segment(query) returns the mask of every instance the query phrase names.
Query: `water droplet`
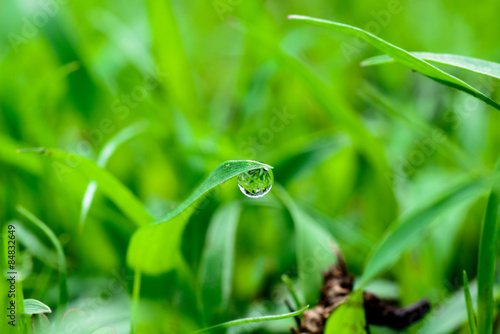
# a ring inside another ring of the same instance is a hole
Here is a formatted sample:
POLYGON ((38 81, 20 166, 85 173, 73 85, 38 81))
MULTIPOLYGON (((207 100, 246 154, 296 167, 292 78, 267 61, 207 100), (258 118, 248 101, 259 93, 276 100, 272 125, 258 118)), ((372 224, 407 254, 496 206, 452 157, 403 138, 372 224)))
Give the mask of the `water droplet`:
POLYGON ((272 170, 267 168, 258 168, 242 173, 238 175, 238 185, 243 194, 249 197, 253 198, 257 198, 262 197, 268 193, 271 189, 273 184, 274 178, 272 170))

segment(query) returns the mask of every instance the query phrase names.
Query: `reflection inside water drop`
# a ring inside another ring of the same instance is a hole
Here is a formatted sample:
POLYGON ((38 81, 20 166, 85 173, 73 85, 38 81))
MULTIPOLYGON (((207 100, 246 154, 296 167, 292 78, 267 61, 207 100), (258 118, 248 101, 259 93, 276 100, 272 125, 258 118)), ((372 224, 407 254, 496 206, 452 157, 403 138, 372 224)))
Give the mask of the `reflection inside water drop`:
POLYGON ((273 184, 274 178, 272 170, 267 168, 258 168, 242 173, 238 175, 238 185, 243 194, 249 197, 254 198, 258 198, 263 196, 267 194, 271 189, 273 184))

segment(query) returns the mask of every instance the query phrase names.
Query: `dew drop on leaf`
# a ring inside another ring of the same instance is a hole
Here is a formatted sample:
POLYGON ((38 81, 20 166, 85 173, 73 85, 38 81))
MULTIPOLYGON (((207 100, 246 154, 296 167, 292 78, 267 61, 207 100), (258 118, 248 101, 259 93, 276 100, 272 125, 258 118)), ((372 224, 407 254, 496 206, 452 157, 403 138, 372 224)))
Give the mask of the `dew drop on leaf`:
POLYGON ((271 189, 273 184, 274 178, 272 170, 267 168, 258 168, 242 173, 238 175, 238 185, 243 194, 249 197, 253 198, 257 198, 262 197, 268 193, 271 189))

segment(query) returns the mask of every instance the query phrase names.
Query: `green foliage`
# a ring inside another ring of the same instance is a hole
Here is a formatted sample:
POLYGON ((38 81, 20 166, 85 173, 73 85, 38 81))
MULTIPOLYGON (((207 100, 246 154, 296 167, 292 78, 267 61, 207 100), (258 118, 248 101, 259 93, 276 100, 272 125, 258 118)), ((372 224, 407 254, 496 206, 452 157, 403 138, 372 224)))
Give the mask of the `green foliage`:
POLYGON ((153 275, 157 275, 173 269, 180 264, 181 259, 180 251, 181 237, 190 214, 192 213, 193 209, 187 209, 184 213, 170 220, 168 224, 151 225, 147 225, 136 231, 132 237, 127 253, 127 262, 130 267, 140 272, 153 275))
POLYGON ((131 191, 124 186, 114 176, 98 166, 95 162, 73 153, 57 149, 33 148, 35 149, 24 149, 19 151, 24 152, 37 152, 42 155, 50 157, 57 160, 52 162, 52 166, 57 175, 60 180, 64 179, 64 174, 71 173, 76 169, 82 173, 89 181, 94 181, 103 192, 119 207, 129 216, 131 220, 139 226, 152 222, 152 218, 137 198, 133 195, 131 191))
POLYGON ((301 309, 297 311, 284 314, 280 315, 275 315, 258 317, 241 319, 231 321, 223 323, 200 330, 192 333, 198 333, 208 331, 212 331, 216 329, 222 328, 226 328, 239 325, 269 321, 279 320, 297 316, 301 314, 309 308, 309 306, 306 306, 301 309))
POLYGON ((241 211, 241 204, 238 202, 230 202, 217 210, 214 214, 208 228, 203 254, 200 265, 199 274, 199 289, 201 292, 204 314, 222 314, 229 304, 232 284, 234 266, 236 229, 241 211))
POLYGON ((239 161, 236 160, 232 161, 226 161, 217 166, 203 182, 181 203, 161 218, 157 220, 157 224, 165 222, 173 218, 181 213, 197 200, 198 200, 210 190, 218 185, 222 184, 234 177, 251 170, 261 168, 267 168, 272 169, 273 167, 257 161, 245 161, 243 160, 239 161))
POLYGON ((292 281, 287 275, 282 275, 281 280, 282 278, 283 284, 284 282, 288 289, 292 297, 295 304, 295 305, 299 306, 304 304, 305 303, 301 302, 298 296, 292 281))
POLYGON ((468 319, 470 334, 476 334, 477 332, 477 323, 474 308, 472 302, 472 298, 470 292, 468 278, 466 272, 466 271, 463 272, 464 290, 464 294, 467 310, 468 319))
MULTIPOLYGON (((422 115, 417 115, 406 105, 397 103, 368 83, 361 85, 360 93, 372 103, 379 106, 379 110, 390 117, 401 120, 406 126, 418 134, 423 138, 436 138, 437 129, 432 126, 424 119, 422 115)), ((436 140, 436 152, 443 156, 443 157, 459 166, 464 170, 474 173, 485 170, 480 161, 474 160, 467 156, 466 152, 459 146, 455 142, 446 140, 436 140)))
MULTIPOLYGON (((467 199, 476 198, 480 195, 484 194, 486 186, 492 181, 492 176, 480 179, 466 180, 437 196, 431 202, 420 208, 404 216, 398 221, 394 222, 382 240, 375 248, 369 257, 365 266, 363 275, 359 282, 359 287, 363 286, 396 261, 402 254, 402 253, 415 244, 422 236, 422 230, 429 226, 435 219, 445 211, 459 206, 467 199)), ((498 182, 498 175, 493 174, 495 180, 498 182)))
MULTIPOLYGON (((423 325, 417 332, 421 334, 428 333, 434 334, 454 332, 463 325, 464 321, 467 321, 468 317, 466 298, 466 293, 465 289, 460 289, 448 297, 441 301, 440 305, 434 308, 426 318, 423 325)), ((473 304, 473 309, 476 304, 477 290, 477 281, 473 281, 470 285, 468 284, 471 300, 473 304)))
MULTIPOLYGON (((463 69, 495 78, 500 79, 500 64, 471 57, 468 57, 450 54, 440 54, 425 52, 411 52, 412 55, 423 60, 438 64, 451 66, 463 69)), ((361 66, 371 66, 394 62, 394 59, 386 55, 379 55, 381 56, 372 57, 361 62, 361 66)))
POLYGON ((322 273, 336 263, 334 251, 336 246, 334 241, 330 234, 314 221, 312 217, 310 216, 297 205, 286 191, 281 187, 277 185, 277 193, 290 213, 294 222, 297 256, 298 273, 304 297, 305 303, 315 303, 318 299, 319 294, 323 281, 322 273))
POLYGON ((22 206, 18 205, 17 207, 17 211, 26 218, 32 223, 47 236, 50 241, 56 250, 59 274, 59 292, 58 307, 59 309, 63 308, 67 305, 68 301, 67 271, 67 264, 66 259, 63 248, 59 240, 52 230, 43 222, 39 219, 33 214, 22 206))
MULTIPOLYGON (((364 331, 359 300, 362 289, 397 300, 402 307, 427 297, 433 307, 425 318, 405 331, 409 333, 463 333, 469 331, 471 309, 476 309, 478 332, 498 331, 498 239, 497 202, 498 172, 493 172, 500 145, 499 90, 499 2, 415 1, 179 1, 89 1, 5 1, 0 1, 0 147, 0 184, 1 272, 7 272, 7 225, 16 225, 16 304, 30 312, 30 300, 39 300, 54 312, 20 316, 15 333, 49 333, 63 331, 93 333, 189 333, 216 323, 285 313, 318 303, 323 270, 336 262, 334 251, 343 255, 348 269, 356 279, 355 294, 333 313, 328 326, 341 326, 334 331, 364 331), (238 190, 236 175, 271 165, 276 184, 264 198, 248 198, 238 190), (464 269, 472 281, 461 284, 464 269), (396 62, 403 65, 373 66, 396 62)), ((208 332, 269 334, 286 332, 304 317, 299 311, 243 326, 216 328, 208 332)), ((1 293, 0 310, 6 310, 10 299, 1 293)), ((367 326, 371 333, 387 333, 390 329, 367 326)), ((13 330, 2 320, 0 334, 13 330)), ((0 281, 0 292, 10 289, 5 279, 0 281)))
POLYGON ((152 274, 159 274, 167 271, 178 265, 181 258, 180 250, 181 238, 186 223, 195 208, 191 205, 196 201, 203 200, 203 195, 213 188, 244 172, 261 167, 272 168, 272 167, 262 163, 253 161, 226 161, 215 168, 205 180, 181 203, 175 207, 161 218, 157 220, 155 224, 144 226, 134 233, 129 246, 127 254, 127 261, 130 267, 143 273, 152 274))
POLYGON ((353 293, 339 306, 335 309, 328 319, 325 329, 325 334, 366 334, 366 328, 365 311, 363 305, 364 299, 362 290, 353 293))
POLYGON ((301 20, 312 24, 324 27, 347 34, 348 34, 363 40, 389 55, 402 64, 410 68, 423 74, 436 81, 457 89, 461 90, 481 100, 495 108, 500 110, 500 104, 499 104, 476 89, 465 82, 430 64, 418 57, 396 46, 391 44, 380 38, 362 29, 344 24, 320 19, 297 15, 290 15, 289 19, 301 20))
POLYGON ((15 221, 14 223, 16 228, 19 232, 17 236, 19 241, 23 245, 30 254, 37 258, 45 264, 51 267, 56 269, 59 267, 58 260, 58 255, 56 252, 45 245, 36 234, 31 231, 19 222, 15 221))
MULTIPOLYGON (((105 168, 108 161, 118 147, 147 130, 149 124, 146 122, 142 122, 133 124, 125 128, 108 141, 101 151, 96 161, 98 166, 102 168, 105 168)), ((83 229, 84 223, 93 200, 97 188, 97 184, 95 181, 91 181, 88 186, 83 197, 82 206, 80 217, 80 230, 83 229)))

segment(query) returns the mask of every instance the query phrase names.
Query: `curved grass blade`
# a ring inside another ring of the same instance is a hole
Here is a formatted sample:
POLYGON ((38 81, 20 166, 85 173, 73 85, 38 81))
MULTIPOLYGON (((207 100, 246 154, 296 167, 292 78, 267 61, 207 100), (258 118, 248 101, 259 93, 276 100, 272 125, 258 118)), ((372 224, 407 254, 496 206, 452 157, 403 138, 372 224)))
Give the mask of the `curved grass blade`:
MULTIPOLYGON (((410 54, 420 59, 442 65, 447 65, 467 70, 476 73, 481 74, 495 78, 500 79, 500 64, 495 62, 488 61, 476 58, 458 55, 423 52, 410 52, 410 54)), ((381 55, 369 58, 361 62, 361 66, 371 66, 396 62, 393 58, 387 55, 381 55)))
POLYGON ((420 232, 426 228, 441 214, 447 210, 468 200, 476 198, 483 194, 488 186, 493 182, 498 182, 499 173, 494 173, 489 176, 473 180, 464 181, 439 195, 439 196, 428 204, 404 216, 393 223, 384 237, 368 258, 363 275, 359 282, 358 288, 362 287, 398 260, 401 255, 421 236, 420 232))
POLYGON ((354 144, 366 157, 374 171, 373 173, 375 186, 379 191, 379 202, 384 204, 385 210, 380 210, 380 219, 393 220, 397 214, 396 209, 397 205, 395 196, 392 187, 387 187, 387 182, 383 175, 385 171, 389 168, 385 159, 385 154, 381 142, 373 136, 363 123, 358 114, 343 96, 335 89, 315 74, 313 70, 297 56, 279 46, 279 41, 272 39, 266 27, 260 30, 253 27, 249 30, 244 26, 237 26, 241 31, 247 35, 256 43, 263 46, 276 56, 278 62, 282 63, 286 69, 287 68, 291 75, 296 77, 304 86, 335 124, 346 131, 350 136, 354 144))
POLYGON ((66 173, 70 173, 76 169, 80 171, 85 177, 96 182, 100 189, 138 226, 141 226, 153 222, 152 216, 148 213, 143 205, 128 188, 127 188, 115 177, 112 174, 101 168, 93 161, 73 153, 58 149, 32 148, 34 149, 27 149, 19 150, 19 152, 27 152, 32 151, 64 162, 54 161, 52 165, 60 178, 66 173))
POLYGON ((58 309, 62 310, 66 307, 68 300, 67 272, 67 267, 66 260, 62 246, 60 242, 52 230, 44 223, 33 214, 29 211, 20 205, 19 204, 16 208, 18 212, 24 216, 42 231, 49 239, 52 243, 57 252, 59 275, 59 296, 58 309))
POLYGON ((210 315, 209 313, 217 313, 225 311, 229 301, 231 291, 234 263, 234 250, 237 226, 241 210, 241 204, 237 201, 225 205, 218 209, 211 220, 206 237, 205 245, 200 265, 199 282, 199 287, 205 316, 210 315))
POLYGON ((277 185, 276 190, 277 194, 289 211, 292 217, 294 223, 297 253, 297 259, 299 278, 301 282, 305 303, 313 303, 317 302, 321 288, 323 279, 322 272, 328 269, 331 265, 335 264, 337 260, 333 250, 336 246, 335 242, 328 232, 315 222, 313 218, 298 206, 286 191, 281 186, 277 185))
POLYGON ((289 15, 289 19, 304 21, 311 24, 323 27, 359 38, 372 45, 393 58, 402 64, 438 82, 465 92, 479 99, 500 111, 500 104, 485 95, 465 82, 445 72, 404 50, 366 31, 356 27, 336 22, 299 15, 289 15))
POLYGON ((133 234, 127 253, 127 262, 131 268, 140 269, 142 273, 156 275, 172 269, 178 265, 181 259, 180 248, 181 237, 185 226, 194 209, 194 202, 201 201, 209 190, 244 172, 259 168, 273 168, 273 167, 259 162, 247 160, 232 160, 223 163, 216 167, 208 177, 189 195, 187 199, 154 223, 140 228, 133 234))
MULTIPOLYGON (((131 125, 123 129, 112 138, 106 144, 102 149, 97 159, 97 165, 102 168, 105 168, 109 159, 118 147, 142 133, 146 131, 149 126, 149 122, 143 121, 131 125)), ((83 197, 79 225, 80 232, 82 232, 87 215, 92 203, 94 195, 97 189, 97 184, 95 181, 91 181, 88 185, 83 197)))
POLYGON ((249 160, 229 160, 217 166, 207 178, 188 196, 189 197, 171 211, 154 223, 158 224, 169 220, 176 216, 183 211, 204 194, 216 186, 240 174, 254 169, 263 168, 273 169, 273 167, 263 163, 249 160))
POLYGON ((309 308, 309 304, 303 308, 297 311, 280 315, 275 315, 258 317, 235 320, 227 322, 192 332, 192 334, 199 333, 221 328, 227 328, 233 326, 251 323, 278 320, 294 317, 300 315, 309 308))
POLYGON ((46 313, 50 313, 52 312, 50 308, 46 305, 40 301, 33 299, 25 299, 24 302, 24 314, 32 315, 37 314, 46 313))
MULTIPOLYGON (((500 206, 500 189, 495 185, 489 196, 483 225, 481 233, 478 260, 478 297, 477 320, 477 325, 478 333, 491 333, 493 330, 493 314, 494 306, 493 289, 495 277, 496 247, 496 242, 499 222, 500 206)), ((500 160, 496 168, 497 172, 500 167, 500 160)))
POLYGON ((463 273, 464 293, 464 295, 466 304, 468 319, 470 334, 476 334, 478 333, 476 319, 472 302, 472 299, 469 287, 468 279, 466 271, 464 269, 463 273))
POLYGON ((324 333, 327 334, 367 334, 366 325, 365 312, 363 304, 364 302, 363 291, 355 291, 350 295, 346 301, 345 301, 333 311, 327 320, 324 333))

